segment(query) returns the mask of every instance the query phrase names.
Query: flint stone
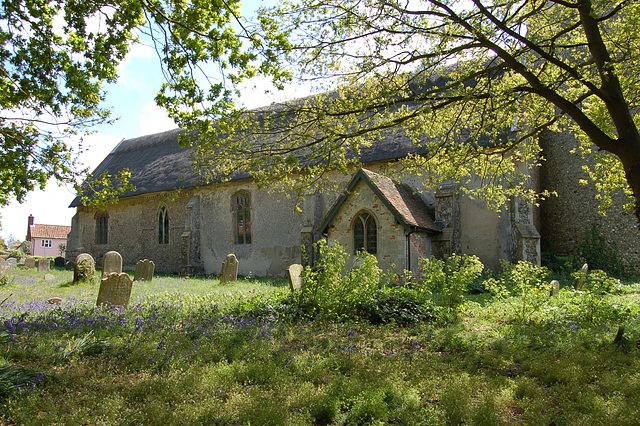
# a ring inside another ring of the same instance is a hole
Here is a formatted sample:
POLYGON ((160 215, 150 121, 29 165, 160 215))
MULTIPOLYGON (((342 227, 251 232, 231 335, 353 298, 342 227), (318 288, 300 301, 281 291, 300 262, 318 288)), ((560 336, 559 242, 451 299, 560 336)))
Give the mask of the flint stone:
POLYGON ((50 269, 50 259, 44 258, 40 258, 42 259, 38 259, 38 270, 39 272, 44 271, 49 271, 50 269))
POLYGON ((25 268, 33 268, 36 266, 36 262, 35 258, 29 257, 27 259, 26 257, 24 264, 25 264, 25 268))
POLYGON ((291 264, 287 270, 287 274, 289 281, 291 291, 294 292, 300 289, 303 283, 302 279, 301 274, 304 268, 301 264, 291 264))
POLYGON ((82 262, 86 261, 91 266, 95 269, 95 262, 93 258, 90 254, 86 253, 80 253, 76 258, 74 265, 74 276, 73 283, 77 282, 81 279, 80 274, 78 267, 82 262))
POLYGON ((118 274, 122 273, 122 256, 118 252, 114 251, 108 251, 104 256, 102 262, 102 278, 106 278, 112 273, 118 274))
POLYGON ((112 273, 107 277, 102 279, 100 286, 96 305, 110 304, 116 306, 120 306, 127 307, 130 298, 133 281, 127 273, 112 273))
POLYGON ((155 265, 153 261, 146 259, 137 262, 134 277, 134 281, 152 281, 154 272, 155 265))
POLYGON ((238 266, 238 261, 235 254, 229 254, 225 260, 222 265, 221 274, 221 283, 226 284, 224 283, 232 282, 237 280, 238 266))

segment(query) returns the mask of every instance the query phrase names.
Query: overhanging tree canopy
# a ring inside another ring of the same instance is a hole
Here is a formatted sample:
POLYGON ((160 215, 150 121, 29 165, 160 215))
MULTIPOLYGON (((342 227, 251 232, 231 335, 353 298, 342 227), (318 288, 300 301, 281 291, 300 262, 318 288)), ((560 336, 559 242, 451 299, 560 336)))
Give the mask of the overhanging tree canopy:
POLYGON ((419 1, 377 0, 300 0, 262 11, 256 34, 262 34, 261 44, 278 53, 270 58, 273 67, 284 69, 297 77, 332 91, 265 111, 229 116, 217 124, 197 113, 182 116, 182 123, 197 127, 203 137, 199 147, 200 160, 225 172, 241 166, 258 176, 281 177, 299 171, 307 181, 317 179, 328 168, 343 168, 356 161, 358 149, 390 127, 409 134, 427 154, 406 158, 405 166, 416 171, 426 168, 442 179, 464 180, 473 172, 489 179, 502 177, 481 188, 484 196, 500 203, 509 195, 533 196, 514 167, 515 162, 535 164, 539 149, 533 136, 544 129, 573 128, 598 159, 598 166, 589 172, 600 179, 604 203, 614 188, 624 187, 640 206, 640 139, 636 119, 640 70, 640 2, 628 0, 519 0, 488 1, 426 0, 419 1), (242 135, 236 142, 214 137, 219 134, 242 135), (499 141, 493 144, 481 143, 487 140, 499 141))
POLYGON ((5 205, 13 198, 20 200, 36 186, 43 187, 49 178, 54 177, 61 182, 72 182, 84 171, 78 170, 70 138, 80 136, 95 124, 108 122, 110 111, 101 105, 104 95, 104 84, 117 80, 117 67, 132 46, 142 37, 156 48, 167 82, 160 90, 158 101, 178 115, 180 107, 187 103, 179 96, 189 96, 189 101, 208 100, 207 114, 218 114, 229 109, 234 95, 233 83, 262 72, 269 72, 268 66, 260 68, 260 49, 253 45, 238 23, 240 3, 236 0, 219 1, 111 0, 80 1, 27 0, 4 0, 0 5, 0 179, 0 205, 5 205), (195 81, 205 82, 200 88, 195 81))

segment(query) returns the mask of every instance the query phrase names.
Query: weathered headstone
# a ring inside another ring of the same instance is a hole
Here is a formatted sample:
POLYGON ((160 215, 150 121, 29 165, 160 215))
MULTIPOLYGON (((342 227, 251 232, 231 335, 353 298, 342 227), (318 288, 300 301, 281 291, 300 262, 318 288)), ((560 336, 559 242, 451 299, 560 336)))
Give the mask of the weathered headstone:
POLYGON ((11 274, 11 270, 12 270, 11 266, 8 261, 3 258, 0 258, 0 283, 2 283, 2 279, 3 280, 11 274))
POLYGON ((294 292, 300 289, 303 283, 301 274, 304 268, 301 264, 291 264, 287 270, 287 274, 289 281, 291 291, 294 292))
POLYGON ((56 305, 61 303, 62 299, 58 297, 52 297, 47 300, 47 303, 52 304, 56 304, 56 305))
POLYGON ((129 302, 133 282, 127 273, 112 273, 107 277, 102 279, 99 290, 96 306, 99 306, 107 303, 116 306, 121 306, 126 307, 129 302))
POLYGON ((238 280, 237 279, 238 267, 238 261, 235 254, 229 254, 225 260, 222 265, 221 274, 221 280, 222 284, 238 280))
POLYGON ((551 284, 550 296, 554 297, 559 295, 560 285, 559 281, 555 280, 552 280, 550 284, 551 284))
POLYGON ((7 261, 10 265, 12 269, 14 269, 18 266, 17 265, 18 262, 16 258, 8 258, 7 261))
POLYGON ((38 265, 38 271, 40 272, 45 271, 49 271, 50 269, 50 259, 46 258, 40 258, 37 263, 38 265))
POLYGON ((134 281, 152 281, 154 272, 155 265, 153 261, 146 259, 137 262, 134 277, 134 281))
POLYGON ((59 267, 64 267, 65 265, 65 260, 63 257, 59 256, 54 259, 54 266, 59 267))
POLYGON ((579 275, 576 279, 574 286, 574 290, 580 290, 586 281, 588 272, 588 265, 586 262, 581 269, 579 275))
POLYGON ((36 265, 36 259, 32 257, 27 257, 25 260, 24 265, 25 263, 25 268, 34 268, 36 265))
POLYGON ((70 271, 73 270, 74 270, 75 265, 73 261, 67 261, 65 265, 66 270, 70 271))
POLYGON ((114 251, 108 251, 104 256, 102 262, 102 278, 107 278, 110 274, 114 273, 118 274, 122 273, 122 256, 118 252, 114 251))
POLYGON ((77 256, 74 265, 74 277, 73 282, 75 283, 82 280, 85 280, 91 276, 95 273, 95 262, 92 256, 86 253, 82 253, 77 256))
POLYGON ((52 274, 48 273, 44 275, 44 280, 48 282, 54 281, 55 280, 55 276, 52 274))

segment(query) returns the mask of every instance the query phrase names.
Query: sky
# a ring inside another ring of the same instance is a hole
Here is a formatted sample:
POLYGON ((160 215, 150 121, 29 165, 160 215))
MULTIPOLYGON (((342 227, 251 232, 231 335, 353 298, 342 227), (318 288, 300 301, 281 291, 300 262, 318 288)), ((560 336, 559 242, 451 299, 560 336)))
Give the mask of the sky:
MULTIPOLYGON (((108 85, 105 105, 113 107, 113 117, 120 117, 114 124, 95 126, 95 133, 85 137, 83 144, 83 151, 78 160, 92 171, 122 140, 165 131, 177 128, 174 122, 154 103, 154 98, 163 81, 158 58, 150 46, 136 44, 118 70, 119 78, 115 84, 108 85)), ((28 216, 33 215, 35 224, 70 225, 76 209, 67 207, 76 196, 73 187, 61 186, 52 179, 44 190, 35 190, 27 195, 22 203, 15 201, 0 210, 0 236, 6 240, 11 235, 21 242, 26 237, 28 216)), ((241 99, 246 107, 253 108, 270 104, 292 96, 301 96, 301 91, 292 89, 284 93, 267 95, 263 91, 269 84, 264 81, 255 81, 247 83, 241 99)), ((248 16, 259 6, 267 4, 259 0, 254 0, 243 5, 243 15, 248 16)))

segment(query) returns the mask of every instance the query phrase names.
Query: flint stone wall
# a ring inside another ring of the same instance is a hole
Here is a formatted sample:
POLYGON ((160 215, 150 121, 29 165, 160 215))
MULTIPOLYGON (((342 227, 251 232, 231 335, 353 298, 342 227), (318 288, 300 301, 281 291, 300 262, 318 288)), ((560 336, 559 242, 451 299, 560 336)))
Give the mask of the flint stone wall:
POLYGON ((562 256, 579 254, 579 249, 585 238, 585 233, 596 225, 608 244, 616 244, 620 258, 629 272, 640 273, 640 232, 637 221, 632 211, 625 211, 622 206, 628 201, 622 192, 615 197, 613 206, 607 211, 607 215, 603 216, 598 213, 597 191, 590 179, 588 185, 579 184, 580 179, 588 179, 581 166, 587 161, 592 165, 594 160, 583 160, 578 143, 574 136, 567 132, 561 133, 546 132, 540 136, 540 143, 545 160, 541 169, 541 188, 558 192, 558 197, 553 196, 541 203, 542 241, 542 248, 562 256), (570 153, 575 148, 576 154, 570 153))

